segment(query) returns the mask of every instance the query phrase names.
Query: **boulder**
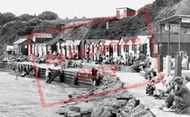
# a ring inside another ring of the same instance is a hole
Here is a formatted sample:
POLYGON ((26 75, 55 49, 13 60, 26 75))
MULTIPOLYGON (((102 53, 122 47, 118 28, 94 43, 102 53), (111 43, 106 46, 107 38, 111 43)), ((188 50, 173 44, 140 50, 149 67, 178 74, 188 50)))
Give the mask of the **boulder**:
POLYGON ((104 109, 103 106, 96 106, 96 107, 92 109, 91 117, 100 117, 100 116, 104 109))
POLYGON ((67 115, 65 116, 68 117, 81 117, 81 113, 79 112, 69 111, 67 115))
POLYGON ((100 116, 96 116, 99 117, 111 117, 112 114, 111 113, 109 110, 104 109, 104 110, 101 114, 100 116))
POLYGON ((68 108, 71 109, 69 110, 76 112, 80 112, 80 108, 78 107, 72 106, 68 108))

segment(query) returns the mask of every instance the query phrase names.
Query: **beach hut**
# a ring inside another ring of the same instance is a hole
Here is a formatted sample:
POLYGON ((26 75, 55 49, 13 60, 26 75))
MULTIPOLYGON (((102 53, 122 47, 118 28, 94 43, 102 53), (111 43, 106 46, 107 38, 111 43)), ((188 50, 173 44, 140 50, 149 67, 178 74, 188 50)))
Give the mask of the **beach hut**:
POLYGON ((53 39, 53 38, 52 34, 48 33, 34 33, 32 37, 32 42, 33 40, 32 47, 32 51, 33 55, 41 57, 42 56, 47 54, 47 50, 46 45, 49 44, 47 43, 53 39))
POLYGON ((27 37, 22 37, 20 38, 16 41, 13 43, 14 46, 14 50, 15 54, 19 54, 28 55, 28 50, 27 37))
POLYGON ((106 56, 112 57, 110 56, 117 57, 119 56, 118 50, 118 46, 119 40, 105 40, 104 47, 105 45, 106 56))
POLYGON ((138 37, 134 37, 131 41, 133 42, 133 48, 134 54, 139 54, 141 52, 146 55, 150 55, 150 36, 136 36, 138 37))
POLYGON ((101 55, 100 51, 101 53, 101 44, 100 46, 101 39, 99 39, 95 40, 92 44, 93 44, 94 53, 93 51, 93 60, 99 60, 99 56, 101 55))
POLYGON ((86 56, 86 40, 81 40, 80 45, 80 50, 78 55, 79 57, 79 59, 84 59, 86 56))
POLYGON ((53 52, 57 52, 58 50, 57 46, 58 48, 57 43, 59 40, 59 38, 54 38, 56 39, 53 39, 46 44, 46 47, 49 54, 53 54, 53 52))
POLYGON ((107 56, 110 57, 111 55, 112 52, 113 54, 113 48, 109 48, 111 47, 109 46, 111 42, 111 40, 105 40, 104 44, 105 54, 106 58, 107 56))
POLYGON ((95 44, 97 40, 91 39, 87 39, 86 42, 85 46, 86 50, 86 58, 88 58, 92 60, 94 60, 94 49, 95 51, 94 47, 95 49, 95 44))
POLYGON ((118 46, 119 54, 125 58, 127 53, 130 54, 128 53, 132 53, 133 55, 132 48, 132 41, 128 38, 125 37, 121 38, 121 40, 119 42, 118 46))
POLYGON ((75 57, 74 56, 74 41, 72 40, 66 40, 65 44, 66 48, 66 57, 71 58, 75 57))
POLYGON ((79 58, 80 54, 79 56, 80 52, 80 49, 81 51, 80 46, 81 40, 74 40, 74 45, 73 43, 74 47, 74 54, 77 55, 78 60, 80 57, 79 58))

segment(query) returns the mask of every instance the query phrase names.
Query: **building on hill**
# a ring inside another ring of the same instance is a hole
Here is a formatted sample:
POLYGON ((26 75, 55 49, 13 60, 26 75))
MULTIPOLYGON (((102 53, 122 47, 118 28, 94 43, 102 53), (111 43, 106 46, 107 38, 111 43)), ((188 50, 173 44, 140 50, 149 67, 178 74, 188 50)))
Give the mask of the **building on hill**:
POLYGON ((116 17, 119 19, 126 18, 127 17, 136 15, 136 11, 130 8, 126 7, 122 7, 120 8, 116 8, 116 17))
POLYGON ((6 51, 8 54, 12 54, 10 53, 14 52, 14 46, 12 45, 7 45, 6 47, 6 51))

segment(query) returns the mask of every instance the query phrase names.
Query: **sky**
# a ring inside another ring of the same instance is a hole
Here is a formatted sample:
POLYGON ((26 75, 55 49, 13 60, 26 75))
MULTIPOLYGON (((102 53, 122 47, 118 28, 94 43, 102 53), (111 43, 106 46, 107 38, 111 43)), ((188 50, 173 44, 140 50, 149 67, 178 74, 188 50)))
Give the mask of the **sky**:
POLYGON ((34 15, 35 14, 37 15, 44 11, 51 11, 57 13, 59 17, 63 19, 67 17, 69 18, 73 18, 75 16, 79 17, 79 18, 84 16, 89 18, 90 17, 98 17, 111 16, 115 15, 115 9, 121 7, 128 7, 136 10, 142 7, 147 4, 151 3, 156 0, 0 0, 1 2, 0 12, 2 13, 11 12, 18 16, 22 14, 26 13, 34 15))

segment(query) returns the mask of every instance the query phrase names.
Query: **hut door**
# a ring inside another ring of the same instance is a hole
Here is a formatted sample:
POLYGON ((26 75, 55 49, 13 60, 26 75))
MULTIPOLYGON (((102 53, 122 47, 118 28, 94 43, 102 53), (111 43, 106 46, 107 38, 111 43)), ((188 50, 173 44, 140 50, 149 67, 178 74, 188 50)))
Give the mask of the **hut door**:
POLYGON ((109 46, 109 56, 113 56, 113 46, 109 46))

